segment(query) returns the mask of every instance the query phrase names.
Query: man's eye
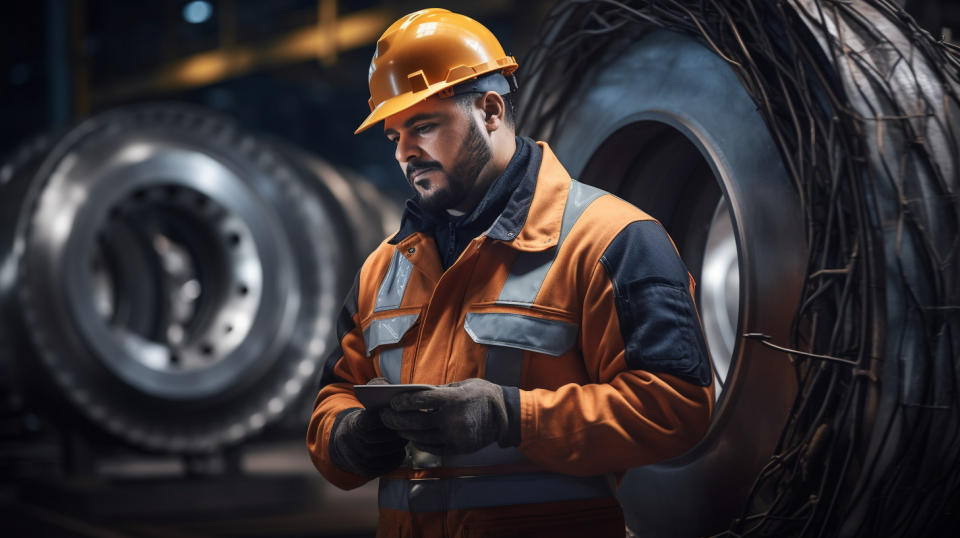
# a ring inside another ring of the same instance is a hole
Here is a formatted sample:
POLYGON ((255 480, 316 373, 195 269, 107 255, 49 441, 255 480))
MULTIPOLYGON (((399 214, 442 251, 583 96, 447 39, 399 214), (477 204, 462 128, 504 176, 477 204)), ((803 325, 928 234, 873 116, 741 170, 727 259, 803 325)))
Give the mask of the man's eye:
POLYGON ((422 134, 430 131, 434 126, 434 124, 421 124, 423 125, 418 125, 415 129, 418 134, 422 134))

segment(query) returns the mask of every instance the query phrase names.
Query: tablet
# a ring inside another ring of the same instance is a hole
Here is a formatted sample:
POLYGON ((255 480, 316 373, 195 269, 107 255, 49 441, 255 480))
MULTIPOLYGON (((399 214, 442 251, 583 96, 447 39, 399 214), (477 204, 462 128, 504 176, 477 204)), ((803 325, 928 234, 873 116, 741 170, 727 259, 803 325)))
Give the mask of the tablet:
POLYGON ((368 409, 377 409, 388 406, 391 399, 394 395, 406 392, 436 388, 436 385, 422 384, 383 384, 379 385, 353 385, 355 394, 362 404, 368 409))

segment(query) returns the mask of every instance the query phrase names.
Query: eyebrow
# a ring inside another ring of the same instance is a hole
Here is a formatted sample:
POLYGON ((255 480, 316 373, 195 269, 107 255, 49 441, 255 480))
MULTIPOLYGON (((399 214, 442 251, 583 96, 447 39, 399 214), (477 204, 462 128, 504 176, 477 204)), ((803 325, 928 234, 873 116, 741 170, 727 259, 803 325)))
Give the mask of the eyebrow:
MULTIPOLYGON (((413 116, 404 122, 402 128, 408 128, 415 123, 428 119, 433 119, 441 116, 441 114, 436 112, 432 113, 428 113, 424 112, 413 116)), ((398 134, 396 130, 392 128, 389 128, 384 131, 384 135, 398 134)))

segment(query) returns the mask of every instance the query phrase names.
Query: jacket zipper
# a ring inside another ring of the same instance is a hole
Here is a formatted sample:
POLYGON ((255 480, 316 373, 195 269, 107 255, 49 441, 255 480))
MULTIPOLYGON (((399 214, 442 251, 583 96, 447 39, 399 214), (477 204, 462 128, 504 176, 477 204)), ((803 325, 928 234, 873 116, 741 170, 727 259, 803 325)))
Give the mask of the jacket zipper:
POLYGON ((444 262, 450 262, 447 266, 448 269, 454 262, 453 257, 455 253, 456 249, 456 228, 453 222, 451 220, 448 224, 449 235, 448 240, 448 246, 447 251, 444 262))

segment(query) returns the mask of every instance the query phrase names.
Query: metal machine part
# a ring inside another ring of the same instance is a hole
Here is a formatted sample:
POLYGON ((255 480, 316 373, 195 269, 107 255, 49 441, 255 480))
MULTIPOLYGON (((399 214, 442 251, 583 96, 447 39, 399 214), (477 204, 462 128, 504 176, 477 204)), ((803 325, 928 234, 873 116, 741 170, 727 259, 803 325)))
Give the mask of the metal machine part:
POLYGON ((722 199, 717 205, 708 231, 700 274, 700 305, 703 328, 709 345, 714 371, 718 385, 717 398, 721 395, 730 370, 738 333, 740 292, 739 257, 732 219, 726 199, 722 199))
POLYGON ((92 117, 54 139, 49 148, 13 168, 0 196, 5 223, 0 233, 0 296, 8 335, 2 350, 8 361, 47 380, 51 398, 63 397, 95 425, 139 448, 178 453, 208 453, 251 437, 278 420, 315 388, 315 375, 333 340, 337 309, 363 257, 388 233, 398 211, 392 204, 361 192, 363 180, 344 178, 336 168, 244 131, 228 118, 186 105, 140 105, 92 117), (37 358, 43 369, 31 365, 37 358))

